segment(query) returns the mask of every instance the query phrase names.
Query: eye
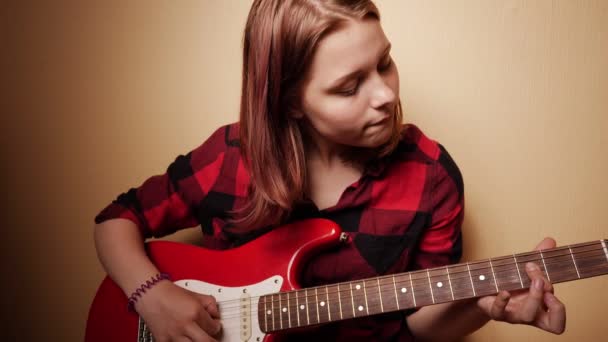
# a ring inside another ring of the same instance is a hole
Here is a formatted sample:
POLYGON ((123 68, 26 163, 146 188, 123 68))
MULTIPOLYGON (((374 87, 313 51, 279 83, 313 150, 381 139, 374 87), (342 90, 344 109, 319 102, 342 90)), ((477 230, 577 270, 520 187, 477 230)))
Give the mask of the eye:
POLYGON ((356 94, 358 90, 360 83, 360 81, 358 80, 355 86, 347 90, 341 91, 338 92, 339 95, 344 96, 352 96, 356 94))
POLYGON ((388 56, 384 62, 380 65, 378 66, 378 70, 382 71, 386 71, 387 70, 391 67, 393 63, 392 59, 390 55, 388 55, 388 56))

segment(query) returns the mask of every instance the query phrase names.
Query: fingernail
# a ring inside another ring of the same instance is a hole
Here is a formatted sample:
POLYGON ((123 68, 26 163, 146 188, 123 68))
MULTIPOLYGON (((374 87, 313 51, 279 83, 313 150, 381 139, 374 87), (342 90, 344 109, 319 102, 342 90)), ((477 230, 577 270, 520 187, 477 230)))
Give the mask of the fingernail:
POLYGON ((526 264, 526 269, 530 271, 534 271, 539 270, 539 267, 534 263, 530 262, 526 264))
POLYGON ((541 290, 543 289, 543 283, 542 279, 535 279, 533 285, 536 289, 541 290))

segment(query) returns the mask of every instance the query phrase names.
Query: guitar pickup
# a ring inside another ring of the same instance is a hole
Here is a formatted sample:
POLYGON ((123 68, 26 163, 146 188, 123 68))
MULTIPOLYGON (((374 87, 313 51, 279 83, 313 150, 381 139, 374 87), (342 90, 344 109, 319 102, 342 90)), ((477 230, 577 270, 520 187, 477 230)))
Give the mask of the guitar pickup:
POLYGON ((246 289, 243 289, 243 293, 240 298, 239 302, 240 312, 240 336, 242 341, 248 341, 251 337, 252 333, 251 320, 251 297, 246 291, 246 289))

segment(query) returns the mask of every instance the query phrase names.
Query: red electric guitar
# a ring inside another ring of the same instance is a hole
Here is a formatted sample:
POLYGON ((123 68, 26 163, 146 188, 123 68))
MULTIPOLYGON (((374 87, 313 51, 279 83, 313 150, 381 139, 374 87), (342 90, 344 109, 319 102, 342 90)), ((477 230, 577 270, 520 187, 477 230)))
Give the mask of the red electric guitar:
MULTIPOLYGON (((552 283, 556 283, 608 274, 608 240, 603 240, 461 264, 302 289, 298 285, 298 272, 308 256, 339 243, 341 236, 340 228, 334 222, 321 219, 310 219, 278 228, 240 247, 224 251, 215 251, 180 243, 161 241, 147 243, 148 254, 160 271, 169 273, 177 285, 196 292, 215 296, 219 305, 223 328, 222 341, 232 342, 249 341, 272 341, 272 333, 284 330, 458 300, 495 294, 502 290, 515 290, 529 287, 530 282, 524 270, 525 263, 532 260, 538 264, 552 283)), ((86 331, 85 342, 153 341, 150 332, 138 315, 127 310, 127 298, 115 283, 106 276, 99 289, 90 309, 86 331)))

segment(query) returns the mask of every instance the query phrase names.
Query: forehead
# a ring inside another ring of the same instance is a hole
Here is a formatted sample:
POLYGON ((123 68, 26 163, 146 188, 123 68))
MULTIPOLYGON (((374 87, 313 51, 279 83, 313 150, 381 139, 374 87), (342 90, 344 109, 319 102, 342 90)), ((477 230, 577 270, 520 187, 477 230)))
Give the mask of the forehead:
POLYGON ((321 40, 318 45, 310 68, 310 80, 315 79, 323 83, 331 82, 333 80, 348 73, 377 63, 377 60, 384 49, 389 43, 378 20, 373 18, 368 18, 363 20, 349 20, 337 30, 330 33, 321 40))

